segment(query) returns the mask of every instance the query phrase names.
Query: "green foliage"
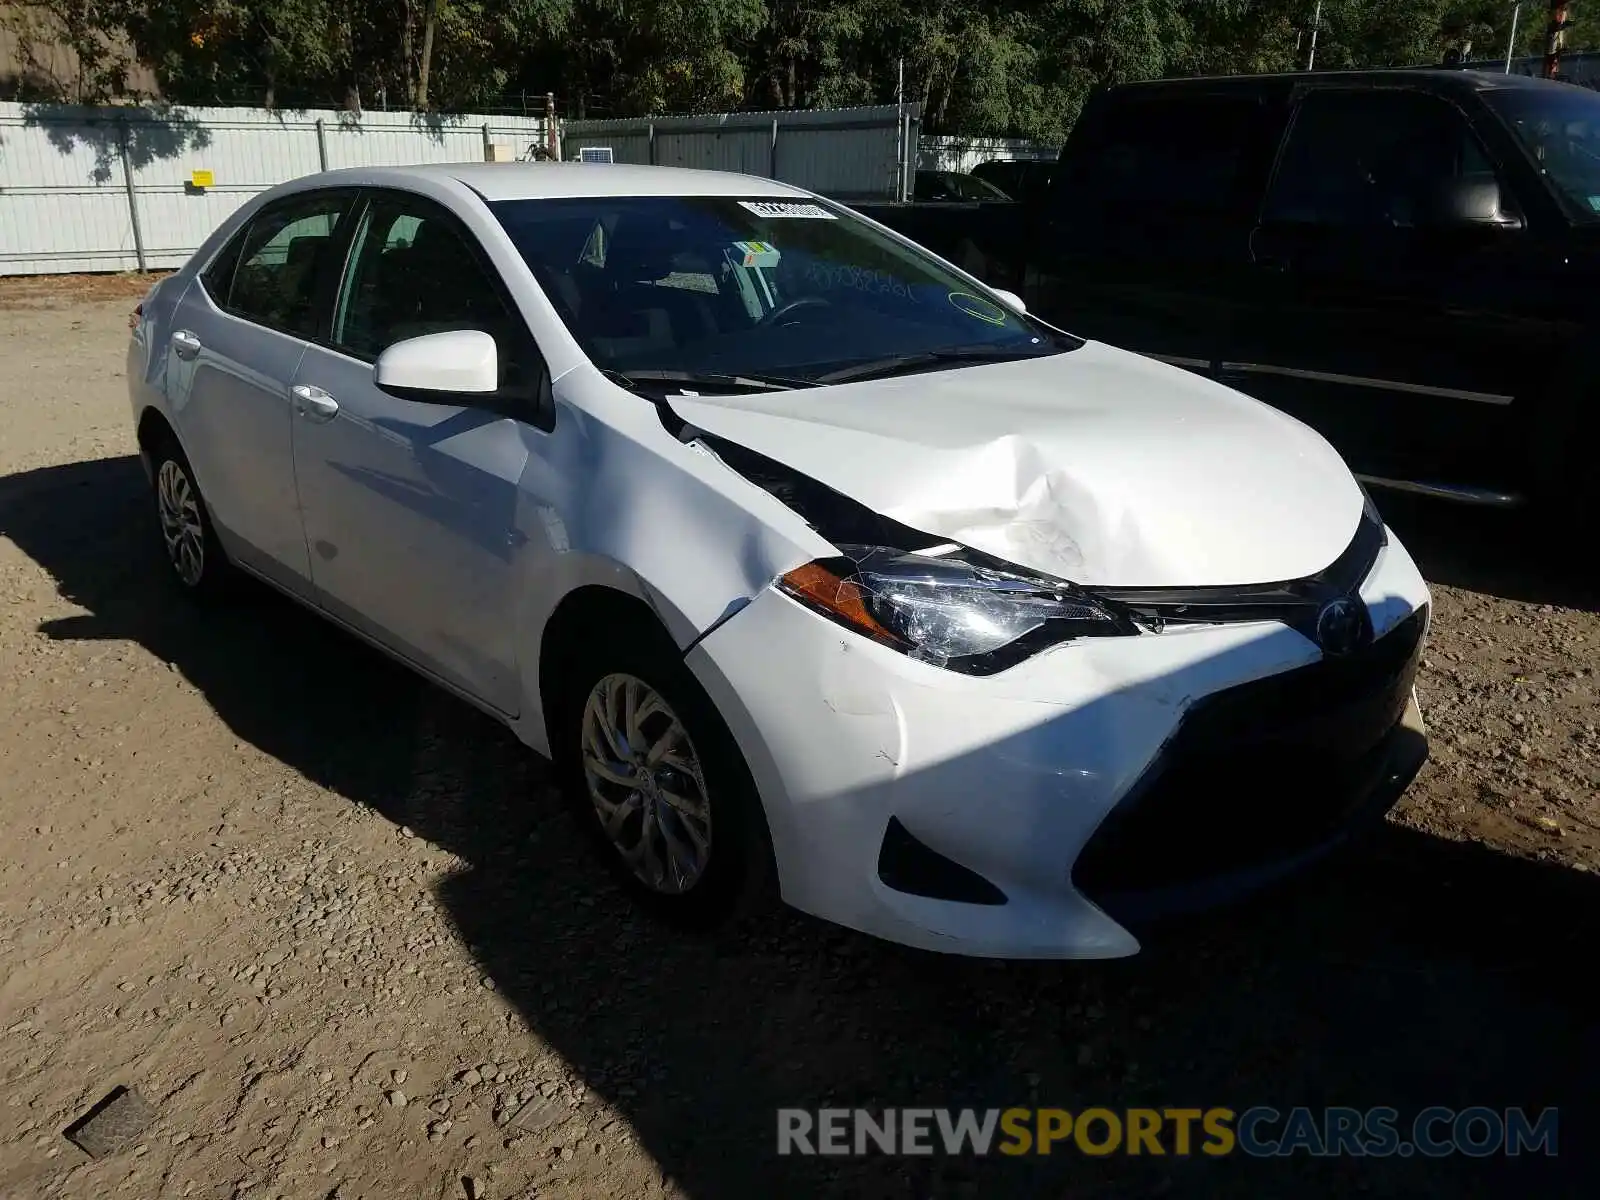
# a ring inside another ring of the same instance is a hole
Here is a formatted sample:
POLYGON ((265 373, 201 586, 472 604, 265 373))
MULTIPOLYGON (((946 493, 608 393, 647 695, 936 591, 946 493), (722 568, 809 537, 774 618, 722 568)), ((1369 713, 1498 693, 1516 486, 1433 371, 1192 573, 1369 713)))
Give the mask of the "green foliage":
MULTIPOLYGON (((924 106, 924 128, 973 134, 1062 138, 1091 90, 1102 83, 1174 74, 1280 71, 1305 67, 1315 0, 23 0, 6 20, 43 22, 80 54, 84 99, 119 91, 132 53, 153 68, 167 97, 178 102, 301 105, 337 103, 460 109, 493 104, 509 93, 555 91, 566 114, 599 115, 892 103, 898 92, 924 106)), ((1315 65, 1327 68, 1439 63, 1452 50, 1487 59, 1503 55, 1510 28, 1511 0, 1323 0, 1315 65)), ((1567 50, 1600 46, 1600 0, 1574 0, 1567 50)), ((1527 1, 1517 39, 1520 54, 1543 51, 1546 5, 1527 1)))

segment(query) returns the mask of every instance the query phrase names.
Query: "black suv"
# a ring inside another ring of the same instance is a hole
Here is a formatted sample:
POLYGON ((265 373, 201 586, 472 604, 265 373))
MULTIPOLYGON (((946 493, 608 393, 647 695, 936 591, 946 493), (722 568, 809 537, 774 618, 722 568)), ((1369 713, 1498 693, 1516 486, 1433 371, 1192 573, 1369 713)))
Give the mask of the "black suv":
POLYGON ((920 227, 915 205, 873 214, 1024 297, 1031 311, 1068 329, 1212 376, 1301 418, 1322 432, 1368 481, 1470 502, 1506 504, 1534 496, 1593 511, 1600 489, 1589 467, 1597 432, 1593 366, 1600 253, 1600 95, 1578 87, 1508 75, 1436 69, 1155 81, 1110 88, 1093 97, 1063 151, 1051 188, 1022 221, 1002 207, 978 206, 920 227))

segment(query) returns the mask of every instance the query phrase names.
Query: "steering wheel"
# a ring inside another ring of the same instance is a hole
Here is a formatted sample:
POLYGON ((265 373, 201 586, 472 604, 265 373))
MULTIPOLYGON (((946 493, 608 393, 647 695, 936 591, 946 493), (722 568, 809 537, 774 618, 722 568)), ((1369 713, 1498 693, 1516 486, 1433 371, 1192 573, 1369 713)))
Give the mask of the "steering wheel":
POLYGON ((831 303, 824 297, 813 295, 804 295, 782 304, 756 322, 756 328, 766 328, 777 324, 780 319, 799 309, 807 307, 826 307, 831 303))

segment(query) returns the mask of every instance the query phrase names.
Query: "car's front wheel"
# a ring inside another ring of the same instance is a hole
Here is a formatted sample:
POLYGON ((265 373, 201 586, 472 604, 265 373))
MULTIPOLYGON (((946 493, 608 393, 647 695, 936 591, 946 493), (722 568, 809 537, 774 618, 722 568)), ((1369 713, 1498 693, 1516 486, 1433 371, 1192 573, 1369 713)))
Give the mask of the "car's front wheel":
POLYGON ((612 874, 652 913, 687 925, 707 928, 761 907, 772 875, 770 838, 754 783, 730 731, 692 674, 665 646, 615 644, 586 653, 568 672, 556 724, 554 752, 565 784, 612 874))
POLYGON ((189 462, 174 438, 169 435, 159 438, 151 451, 153 494, 164 554, 171 572, 182 591, 199 600, 209 601, 220 597, 231 581, 231 568, 223 552, 189 462))

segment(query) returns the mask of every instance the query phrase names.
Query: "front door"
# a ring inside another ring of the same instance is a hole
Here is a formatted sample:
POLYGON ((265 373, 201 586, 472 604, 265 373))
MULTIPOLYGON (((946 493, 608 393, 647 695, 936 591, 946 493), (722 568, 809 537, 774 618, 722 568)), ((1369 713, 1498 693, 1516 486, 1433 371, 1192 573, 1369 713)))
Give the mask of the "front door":
POLYGON ((1497 169, 1461 111, 1442 97, 1408 89, 1316 89, 1302 97, 1250 245, 1252 260, 1251 310, 1240 319, 1221 378, 1300 418, 1327 436, 1356 472, 1372 478, 1480 489, 1487 494, 1511 487, 1519 465, 1511 405, 1537 376, 1550 331, 1533 313, 1517 318, 1516 298, 1535 288, 1536 258, 1525 228, 1443 228, 1430 219, 1429 200, 1456 179, 1497 180, 1497 169))
POLYGON ((482 702, 509 715, 519 710, 516 604, 523 539, 517 523, 519 486, 532 443, 546 434, 508 415, 508 400, 542 369, 523 324, 469 232, 434 202, 406 193, 374 193, 359 222, 328 338, 307 351, 295 380, 294 458, 313 582, 328 609, 482 702), (397 340, 454 329, 478 329, 496 337, 505 392, 482 407, 401 399, 376 387, 373 363, 397 340))
POLYGON ((1022 289, 1031 312, 1072 332, 1203 372, 1222 354, 1234 316, 1237 288, 1246 267, 1254 194, 1265 169, 1260 160, 1273 114, 1256 94, 1235 88, 1224 94, 1158 90, 1147 96, 1110 96, 1070 146, 1046 202, 1047 216, 1027 253, 1028 273, 1022 289))

